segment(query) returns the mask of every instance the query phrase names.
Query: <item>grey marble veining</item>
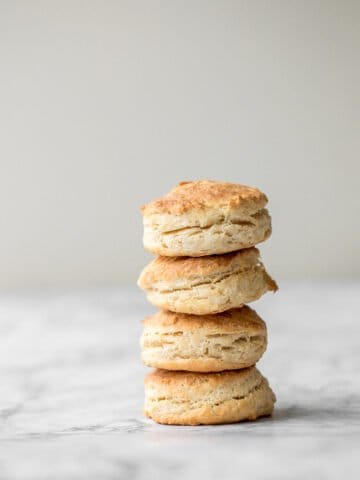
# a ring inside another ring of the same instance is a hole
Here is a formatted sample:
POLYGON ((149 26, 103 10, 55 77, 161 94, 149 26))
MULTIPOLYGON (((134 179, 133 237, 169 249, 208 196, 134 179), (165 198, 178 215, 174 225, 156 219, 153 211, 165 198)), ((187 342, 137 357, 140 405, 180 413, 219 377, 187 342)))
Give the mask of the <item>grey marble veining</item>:
POLYGON ((0 300, 0 479, 130 479, 208 478, 282 479, 335 478, 345 474, 349 478, 359 478, 360 458, 360 360, 359 339, 360 283, 284 285, 276 295, 267 295, 253 306, 267 322, 269 331, 269 348, 258 367, 268 378, 278 398, 274 417, 255 422, 209 427, 172 427, 156 425, 142 416, 143 379, 146 369, 140 364, 138 343, 143 316, 151 311, 142 294, 135 289, 97 290, 79 293, 19 295, 1 295, 0 300))

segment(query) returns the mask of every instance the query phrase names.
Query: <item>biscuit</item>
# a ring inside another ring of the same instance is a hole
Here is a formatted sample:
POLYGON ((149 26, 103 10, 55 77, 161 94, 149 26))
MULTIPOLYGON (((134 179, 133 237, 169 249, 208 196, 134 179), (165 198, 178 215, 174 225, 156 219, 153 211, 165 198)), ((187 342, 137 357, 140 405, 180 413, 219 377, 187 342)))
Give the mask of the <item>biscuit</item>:
POLYGON ((246 369, 229 371, 218 373, 197 373, 177 371, 156 370, 148 375, 145 380, 145 415, 162 424, 190 425, 232 423, 244 420, 254 420, 261 416, 271 415, 276 398, 267 381, 254 366, 246 369))
POLYGON ((226 370, 239 369, 254 365, 260 358, 266 349, 267 343, 267 334, 265 322, 250 307, 244 307, 213 315, 200 316, 169 312, 164 310, 146 318, 144 322, 144 331, 141 339, 142 355, 143 362, 148 366, 170 370, 184 370, 196 372, 214 372, 226 370))
POLYGON ((277 291, 277 286, 275 282, 266 272, 260 260, 259 252, 256 248, 252 248, 226 254, 195 258, 187 257, 158 257, 145 267, 138 280, 138 285, 146 291, 148 300, 157 307, 175 312, 203 315, 221 312, 244 305, 259 298, 267 291, 277 291))
POLYGON ((158 255, 171 256, 202 256, 226 253, 253 246, 267 239, 271 233, 271 218, 265 207, 268 198, 258 189, 238 184, 205 180, 191 182, 181 182, 165 196, 142 207, 144 230, 143 242, 146 249, 158 255))

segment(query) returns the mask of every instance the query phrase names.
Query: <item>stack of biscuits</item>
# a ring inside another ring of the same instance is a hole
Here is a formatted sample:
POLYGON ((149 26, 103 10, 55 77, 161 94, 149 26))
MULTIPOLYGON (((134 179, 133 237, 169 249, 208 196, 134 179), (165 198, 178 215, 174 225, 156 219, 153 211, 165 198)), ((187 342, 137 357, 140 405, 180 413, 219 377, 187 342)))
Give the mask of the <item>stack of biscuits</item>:
POLYGON ((267 347, 267 332, 265 323, 247 304, 260 298, 265 292, 277 290, 277 285, 265 270, 255 245, 267 239, 271 233, 271 217, 266 209, 267 197, 256 188, 231 183, 202 180, 191 182, 181 182, 165 196, 142 207, 144 226, 144 245, 146 249, 158 255, 141 273, 138 284, 147 294, 148 300, 161 310, 144 320, 144 330, 141 341, 142 357, 145 364, 156 369, 145 379, 145 414, 159 423, 185 425, 231 423, 272 414, 275 397, 267 381, 255 366, 267 347))

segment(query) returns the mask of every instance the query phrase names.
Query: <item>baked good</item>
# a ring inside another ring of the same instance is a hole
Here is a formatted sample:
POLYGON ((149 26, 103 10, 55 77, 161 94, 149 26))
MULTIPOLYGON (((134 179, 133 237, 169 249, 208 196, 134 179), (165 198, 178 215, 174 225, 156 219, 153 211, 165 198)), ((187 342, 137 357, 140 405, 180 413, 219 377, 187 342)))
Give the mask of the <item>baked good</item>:
POLYGON ((166 195, 142 207, 144 230, 143 242, 146 249, 156 254, 167 256, 202 256, 225 253, 253 246, 267 239, 271 233, 271 218, 265 207, 268 198, 259 189, 238 184, 205 180, 190 182, 181 182, 166 195))
POLYGON ((220 373, 199 373, 176 371, 156 370, 148 375, 145 380, 145 414, 157 422, 165 424, 190 425, 232 423, 244 420, 254 420, 261 416, 268 415, 272 413, 276 399, 267 381, 254 366, 246 369, 228 371, 220 373))
POLYGON ((254 365, 260 358, 266 349, 267 343, 267 334, 265 322, 248 305, 238 309, 234 309, 221 313, 203 316, 178 313, 162 310, 144 320, 144 330, 141 338, 142 360, 148 366, 170 370, 184 370, 196 372, 214 372, 226 370, 239 369, 254 365))
POLYGON ((197 258, 187 257, 158 257, 145 267, 138 280, 138 285, 146 291, 148 300, 158 307, 176 312, 203 315, 220 312, 239 307, 261 297, 265 292, 277 290, 277 285, 267 273, 260 259, 259 251, 254 247, 226 254, 209 256, 197 258))

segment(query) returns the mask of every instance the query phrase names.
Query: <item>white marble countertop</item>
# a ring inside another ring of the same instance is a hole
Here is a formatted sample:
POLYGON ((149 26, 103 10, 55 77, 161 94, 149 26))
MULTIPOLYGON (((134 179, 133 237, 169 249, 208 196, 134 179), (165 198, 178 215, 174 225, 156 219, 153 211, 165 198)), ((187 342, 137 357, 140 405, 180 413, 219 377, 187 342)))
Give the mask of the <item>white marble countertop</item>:
POLYGON ((276 295, 269 295, 253 305, 269 326, 269 348, 258 367, 268 378, 278 398, 273 417, 256 422, 207 427, 171 427, 158 425, 142 416, 142 382, 146 369, 140 364, 138 341, 141 331, 141 318, 152 310, 141 293, 134 289, 95 290, 90 292, 54 294, 1 295, 0 300, 0 480, 25 479, 165 479, 181 478, 232 479, 334 479, 343 474, 348 478, 360 478, 360 359, 359 340, 360 283, 331 284, 284 284, 276 295))

